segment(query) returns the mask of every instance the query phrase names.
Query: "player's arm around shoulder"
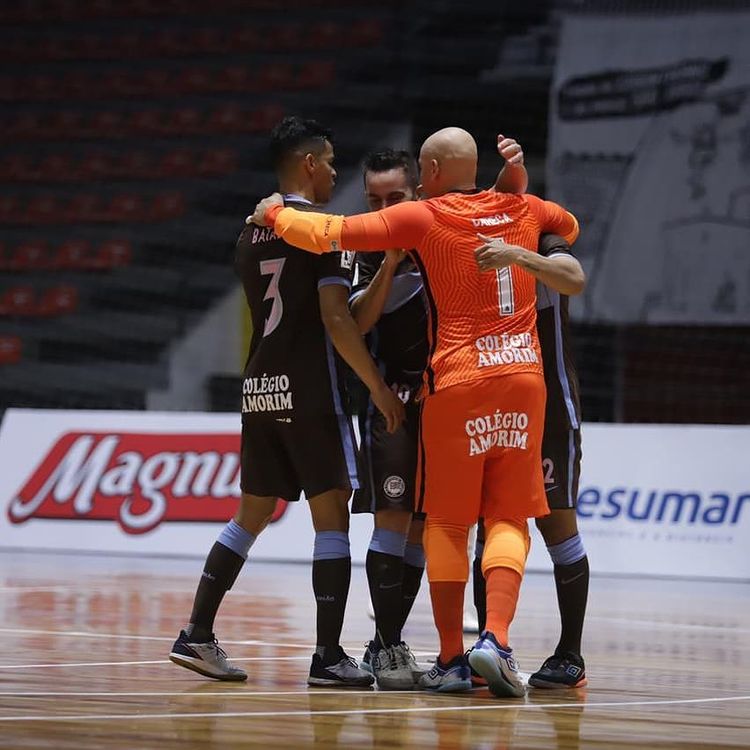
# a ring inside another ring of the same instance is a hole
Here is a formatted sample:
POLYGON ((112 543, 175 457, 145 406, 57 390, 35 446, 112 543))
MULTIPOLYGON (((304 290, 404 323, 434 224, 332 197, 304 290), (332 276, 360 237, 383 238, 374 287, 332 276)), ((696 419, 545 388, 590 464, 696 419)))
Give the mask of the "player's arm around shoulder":
POLYGON ((576 241, 580 233, 580 228, 577 218, 570 212, 555 202, 541 199, 531 194, 526 194, 522 196, 539 223, 542 233, 553 233, 561 236, 571 245, 576 241))
POLYGON ((339 215, 311 212, 302 212, 290 207, 284 207, 281 195, 276 193, 258 202, 254 213, 245 220, 263 226, 272 226, 277 235, 293 246, 317 254, 340 251, 345 247, 349 250, 374 252, 415 246, 429 230, 434 220, 432 213, 419 202, 405 202, 373 212, 346 217, 339 215))
POLYGON ((497 270, 515 265, 523 269, 550 288, 567 296, 575 296, 581 293, 585 287, 585 274, 579 261, 571 254, 568 242, 561 236, 547 234, 541 239, 538 252, 530 251, 520 246, 506 243, 501 238, 493 238, 479 234, 478 238, 483 243, 475 251, 475 257, 480 271, 497 270))

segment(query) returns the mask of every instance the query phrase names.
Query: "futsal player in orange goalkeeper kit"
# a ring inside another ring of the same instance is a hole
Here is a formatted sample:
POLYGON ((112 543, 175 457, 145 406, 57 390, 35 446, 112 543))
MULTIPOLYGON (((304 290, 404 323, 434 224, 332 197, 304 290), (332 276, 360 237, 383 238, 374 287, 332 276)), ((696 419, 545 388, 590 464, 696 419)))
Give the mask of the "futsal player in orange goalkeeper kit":
POLYGON ((258 205, 251 221, 270 226, 288 243, 315 253, 343 250, 370 251, 407 248, 422 274, 429 307, 429 362, 425 371, 418 475, 420 507, 427 515, 424 542, 433 613, 440 640, 440 654, 434 668, 420 679, 421 688, 443 692, 465 691, 471 688, 469 664, 486 680, 493 695, 522 697, 524 690, 508 641, 508 629, 514 614, 529 547, 527 518, 548 515, 541 466, 541 447, 546 403, 540 350, 536 332, 536 279, 515 265, 498 271, 480 272, 475 256, 480 233, 535 252, 542 232, 552 232, 573 243, 578 233, 577 219, 556 204, 530 196, 476 190, 477 151, 473 136, 459 128, 447 128, 427 138, 419 155, 422 189, 426 201, 403 203, 372 213, 346 217, 297 211, 283 206, 280 195, 271 196, 258 205), (482 516, 485 520, 486 538, 482 566, 487 584, 487 623, 468 659, 464 654, 462 626, 464 592, 469 570, 467 547, 468 530, 482 516))

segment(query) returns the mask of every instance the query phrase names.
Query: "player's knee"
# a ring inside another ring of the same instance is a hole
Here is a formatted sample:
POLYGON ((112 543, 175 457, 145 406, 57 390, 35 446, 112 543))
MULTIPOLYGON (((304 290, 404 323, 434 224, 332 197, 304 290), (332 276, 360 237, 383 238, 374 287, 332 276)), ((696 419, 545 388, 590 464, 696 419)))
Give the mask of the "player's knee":
POLYGON ((486 575, 489 570, 500 567, 512 569, 523 577, 527 557, 530 546, 530 539, 526 521, 511 521, 507 520, 497 521, 486 520, 486 538, 482 560, 482 571, 486 575))
POLYGON ((408 544, 415 545, 423 545, 424 523, 424 519, 420 518, 413 518, 409 527, 408 544))
POLYGON ((348 495, 341 492, 332 492, 317 496, 309 501, 314 528, 316 532, 325 531, 339 531, 348 533, 349 525, 348 495))
POLYGON ((389 509, 376 511, 375 516, 375 527, 399 533, 408 534, 412 521, 412 515, 411 511, 389 509))
POLYGON ((586 552, 579 534, 576 534, 557 544, 547 546, 548 551, 554 565, 572 565, 580 561, 586 556, 586 552))
POLYGON ((468 581, 469 565, 467 550, 468 526, 449 522, 441 519, 433 518, 428 518, 425 526, 424 537, 424 544, 428 579, 432 582, 464 582, 468 581))
POLYGON ((570 507, 565 509, 552 510, 550 514, 536 519, 536 525, 548 547, 558 544, 573 536, 578 534, 576 510, 570 507))
POLYGON ((313 552, 313 560, 317 561, 324 560, 332 560, 346 558, 350 558, 350 545, 348 533, 343 531, 331 530, 322 531, 316 532, 315 536, 313 552))
POLYGON ((276 507, 277 502, 277 498, 253 496, 254 495, 243 494, 238 510, 234 518, 235 522, 249 533, 256 536, 260 534, 270 522, 276 507))

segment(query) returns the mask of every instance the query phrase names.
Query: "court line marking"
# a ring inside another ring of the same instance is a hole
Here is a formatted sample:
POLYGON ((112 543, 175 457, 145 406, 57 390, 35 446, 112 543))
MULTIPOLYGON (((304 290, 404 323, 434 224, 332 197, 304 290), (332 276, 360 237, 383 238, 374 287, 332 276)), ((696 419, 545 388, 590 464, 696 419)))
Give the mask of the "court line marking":
MULTIPOLYGON (((183 697, 189 698, 204 697, 237 697, 244 698, 307 695, 318 695, 342 697, 342 690, 323 690, 316 688, 308 688, 303 690, 287 691, 270 691, 266 692, 229 688, 224 691, 209 691, 197 690, 193 692, 188 690, 178 691, 130 692, 55 692, 51 691, 37 692, 0 692, 0 697, 23 698, 54 697, 62 698, 71 697, 183 697)), ((416 691, 412 690, 399 690, 377 691, 372 689, 364 690, 355 690, 347 689, 343 695, 379 695, 383 696, 396 695, 414 695, 416 691)))
MULTIPOLYGON (((0 627, 0 633, 8 633, 34 635, 53 635, 63 637, 84 637, 106 639, 135 640, 167 642, 171 642, 175 640, 174 636, 150 636, 109 633, 97 633, 89 631, 63 631, 40 629, 0 627)), ((223 640, 220 642, 224 645, 232 645, 265 646, 277 648, 303 649, 311 652, 315 650, 315 644, 309 644, 269 642, 255 639, 235 640, 223 640)), ((416 656, 435 656, 438 647, 431 649, 412 649, 412 653, 416 656)), ((351 650, 360 648, 361 644, 354 645, 348 644, 344 648, 351 650)))
POLYGON ((593 615, 589 615, 586 620, 592 620, 648 628, 657 628, 673 630, 684 630, 713 631, 725 633, 750 633, 750 628, 741 628, 731 625, 716 625, 681 623, 675 623, 663 621, 649 620, 634 620, 623 618, 593 615))
POLYGON ((229 718, 261 718, 276 717, 385 714, 432 713, 441 713, 455 711, 494 711, 524 709, 617 708, 636 706, 688 705, 693 704, 731 702, 750 700, 750 695, 708 698, 643 701, 589 702, 540 704, 526 703, 505 703, 497 705, 474 705, 363 709, 307 710, 287 711, 211 712, 146 714, 142 713, 86 715, 41 715, 0 717, 0 722, 12 722, 109 721, 122 720, 126 721, 156 719, 229 718))
MULTIPOLYGON (((0 670, 29 669, 66 667, 88 667, 111 666, 131 666, 161 664, 170 664, 171 662, 167 659, 161 659, 159 660, 125 661, 98 662, 58 663, 36 664, 4 665, 0 665, 0 670)), ((256 657, 232 657, 233 662, 249 661, 260 662, 276 661, 309 660, 310 655, 292 656, 256 657)))

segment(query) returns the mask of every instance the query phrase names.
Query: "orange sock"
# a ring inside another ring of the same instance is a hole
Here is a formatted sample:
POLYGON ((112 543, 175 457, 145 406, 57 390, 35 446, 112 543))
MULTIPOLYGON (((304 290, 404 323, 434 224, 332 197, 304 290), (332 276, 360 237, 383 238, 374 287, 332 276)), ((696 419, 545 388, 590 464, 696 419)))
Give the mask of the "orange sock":
POLYGON ((521 576, 514 570, 504 567, 497 567, 489 570, 485 573, 486 580, 487 614, 486 629, 493 633, 498 642, 504 646, 508 647, 508 630, 515 613, 520 590, 521 576))
POLYGON ((463 634, 463 607, 465 583, 450 581, 430 582, 430 590, 434 620, 440 638, 440 661, 445 664, 455 657, 464 653, 463 634))

